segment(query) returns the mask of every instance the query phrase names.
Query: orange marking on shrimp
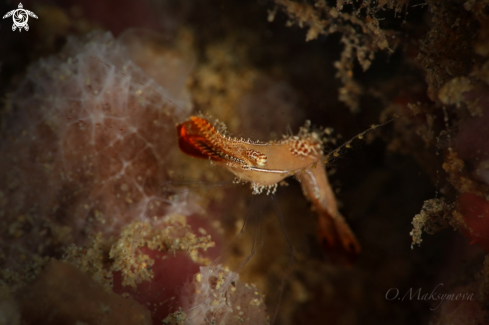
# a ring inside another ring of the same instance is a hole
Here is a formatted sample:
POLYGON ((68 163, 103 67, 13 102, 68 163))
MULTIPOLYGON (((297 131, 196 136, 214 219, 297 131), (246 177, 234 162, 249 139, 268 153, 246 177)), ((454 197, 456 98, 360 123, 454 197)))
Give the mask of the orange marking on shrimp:
POLYGON ((294 175, 301 184, 305 196, 312 202, 318 214, 319 236, 325 249, 334 253, 346 253, 348 257, 353 257, 360 253, 361 249, 355 236, 339 211, 336 199, 327 177, 325 168, 319 168, 318 162, 328 161, 330 155, 337 156, 339 150, 350 146, 351 140, 347 142, 348 146, 342 146, 326 156, 323 155, 323 144, 319 134, 315 132, 310 132, 307 124, 297 135, 266 143, 234 138, 221 134, 206 118, 193 116, 186 121, 177 125, 179 147, 184 153, 197 158, 206 158, 227 169, 237 176, 241 182, 250 182, 254 194, 258 194, 266 190, 267 194, 274 193, 279 182, 288 177, 294 175))
POLYGON ((267 161, 267 156, 258 150, 248 147, 245 142, 237 139, 227 137, 219 133, 212 124, 203 118, 192 116, 189 120, 177 126, 179 138, 179 145, 181 150, 185 153, 198 158, 208 158, 214 161, 224 163, 227 167, 240 168, 238 167, 246 168, 246 166, 263 166, 267 161))

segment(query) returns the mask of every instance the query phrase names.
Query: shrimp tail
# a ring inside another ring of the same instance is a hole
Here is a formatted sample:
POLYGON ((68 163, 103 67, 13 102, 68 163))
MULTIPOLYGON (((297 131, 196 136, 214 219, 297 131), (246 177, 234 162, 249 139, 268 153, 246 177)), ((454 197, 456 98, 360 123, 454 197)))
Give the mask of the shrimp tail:
POLYGON ((362 250, 355 236, 346 222, 343 216, 339 213, 336 199, 328 179, 324 168, 316 167, 318 168, 310 168, 306 169, 301 173, 296 174, 296 177, 301 183, 305 196, 309 198, 318 214, 318 228, 319 238, 325 252, 330 259, 334 261, 338 259, 344 260, 349 265, 362 250))
POLYGON ((329 258, 334 262, 341 260, 347 264, 351 264, 361 252, 361 247, 352 231, 344 219, 339 213, 333 217, 328 213, 324 211, 320 211, 318 215, 318 236, 322 247, 329 258))

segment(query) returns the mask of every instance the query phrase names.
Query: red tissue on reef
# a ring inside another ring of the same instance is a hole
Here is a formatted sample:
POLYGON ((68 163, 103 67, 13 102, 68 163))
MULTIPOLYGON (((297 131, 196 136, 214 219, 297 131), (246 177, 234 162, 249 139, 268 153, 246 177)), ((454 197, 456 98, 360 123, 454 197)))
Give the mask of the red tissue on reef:
POLYGON ((177 310, 177 307, 182 305, 180 299, 180 295, 183 285, 191 281, 193 275, 199 272, 199 265, 192 261, 186 253, 179 252, 175 254, 169 252, 169 254, 143 248, 142 251, 155 261, 152 267, 154 278, 150 281, 145 281, 137 285, 135 289, 127 286, 121 286, 122 278, 120 272, 114 274, 114 292, 119 294, 128 293, 131 297, 142 305, 147 306, 151 313, 152 318, 155 323, 160 322, 171 312, 177 310))
POLYGON ((475 243, 477 244, 486 251, 489 252, 489 202, 483 198, 471 193, 464 193, 458 197, 459 212, 463 215, 465 223, 469 229, 462 230, 463 234, 471 240, 471 244, 475 243))

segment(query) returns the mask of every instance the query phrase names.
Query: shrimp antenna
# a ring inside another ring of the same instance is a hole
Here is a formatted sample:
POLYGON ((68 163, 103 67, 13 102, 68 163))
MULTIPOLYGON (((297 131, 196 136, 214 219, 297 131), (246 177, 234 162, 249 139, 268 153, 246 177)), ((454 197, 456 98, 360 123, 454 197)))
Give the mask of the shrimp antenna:
POLYGON ((271 194, 271 199, 274 210, 277 216, 285 238, 288 246, 289 246, 289 266, 286 271, 284 276, 282 278, 280 286, 278 292, 279 292, 279 296, 276 308, 272 318, 271 324, 274 324, 279 312, 280 307, 286 282, 286 278, 289 276, 292 271, 295 264, 295 250, 289 237, 286 230, 285 224, 284 217, 281 210, 276 198, 276 194, 271 194))
POLYGON ((257 203, 261 196, 253 195, 251 199, 249 207, 242 227, 239 233, 235 237, 225 250, 213 261, 211 265, 216 266, 221 262, 224 257, 226 252, 228 252, 235 243, 239 237, 243 234, 246 227, 249 221, 252 220, 255 227, 254 231, 252 247, 250 253, 243 261, 235 272, 233 276, 229 277, 223 285, 224 288, 232 282, 234 278, 251 259, 256 253, 259 248, 263 246, 262 226, 263 218, 262 214, 258 211, 254 211, 253 207, 261 205, 257 203))
POLYGON ((329 160, 331 156, 335 158, 339 156, 340 150, 352 148, 351 147, 352 142, 356 140, 360 140, 364 139, 365 135, 371 131, 388 124, 392 122, 398 118, 399 117, 395 117, 383 123, 379 124, 372 124, 370 128, 356 135, 345 142, 338 147, 327 154, 323 156, 323 162, 326 164, 330 162, 329 160))

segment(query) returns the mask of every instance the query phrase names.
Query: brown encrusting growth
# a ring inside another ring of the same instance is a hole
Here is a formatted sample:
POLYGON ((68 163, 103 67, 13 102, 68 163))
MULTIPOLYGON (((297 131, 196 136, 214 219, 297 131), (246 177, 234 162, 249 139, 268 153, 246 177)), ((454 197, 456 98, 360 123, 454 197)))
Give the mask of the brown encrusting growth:
MULTIPOLYGON (((311 41, 322 35, 329 35, 335 33, 341 33, 341 42, 344 46, 339 60, 333 63, 337 70, 336 77, 340 79, 343 85, 339 90, 339 100, 343 102, 354 112, 359 111, 359 100, 364 91, 359 83, 355 80, 353 72, 355 60, 359 62, 364 72, 368 70, 377 51, 388 51, 392 53, 395 49, 398 43, 395 32, 380 28, 378 12, 387 9, 393 9, 396 15, 402 16, 403 12, 407 7, 408 0, 388 1, 380 1, 375 5, 369 0, 363 0, 355 4, 353 10, 346 11, 347 5, 351 5, 351 1, 337 1, 336 6, 329 6, 325 0, 315 1, 313 5, 289 0, 275 0, 276 5, 282 8, 289 17, 286 25, 291 26, 295 24, 301 27, 307 27, 306 41, 311 41)), ((273 11, 269 11, 268 21, 273 21, 276 13, 276 7, 273 11)))
POLYGON ((117 240, 103 238, 101 232, 92 238, 90 243, 81 248, 73 244, 65 248, 63 259, 89 275, 99 283, 105 285, 108 289, 112 288, 113 272, 122 272, 122 286, 130 286, 134 288, 143 281, 149 281, 155 277, 151 268, 155 262, 148 254, 144 254, 140 249, 145 248, 156 251, 170 253, 181 251, 185 251, 195 263, 205 265, 209 263, 209 259, 202 256, 198 250, 205 250, 216 245, 211 240, 210 235, 204 236, 197 236, 188 225, 185 216, 179 215, 168 215, 153 223, 136 221, 131 223, 122 229, 120 236, 117 240))

